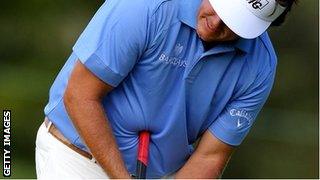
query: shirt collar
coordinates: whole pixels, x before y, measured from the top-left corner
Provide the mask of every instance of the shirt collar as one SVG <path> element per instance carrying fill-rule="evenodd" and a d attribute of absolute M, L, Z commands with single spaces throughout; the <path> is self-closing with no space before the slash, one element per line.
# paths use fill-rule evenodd
<path fill-rule="evenodd" d="M 239 38 L 234 44 L 235 47 L 240 50 L 246 53 L 249 53 L 253 43 L 254 39 L 249 39 Z"/>
<path fill-rule="evenodd" d="M 178 18 L 179 16 L 180 21 L 194 29 L 196 29 L 197 17 L 198 10 L 202 1 L 203 0 L 183 0 L 179 1 L 179 13 Z M 248 53 L 252 44 L 252 41 L 253 40 L 240 38 L 236 41 L 233 44 L 234 47 L 244 52 Z"/>
<path fill-rule="evenodd" d="M 198 10 L 200 6 L 201 2 L 201 0 L 180 0 L 179 3 L 179 18 L 181 21 L 194 29 L 196 29 L 196 21 Z"/>

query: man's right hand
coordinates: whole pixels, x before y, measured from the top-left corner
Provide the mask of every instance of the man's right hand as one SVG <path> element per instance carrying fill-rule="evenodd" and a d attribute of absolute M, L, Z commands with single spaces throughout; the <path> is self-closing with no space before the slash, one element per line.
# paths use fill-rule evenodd
<path fill-rule="evenodd" d="M 104 110 L 101 101 L 104 96 L 114 88 L 99 79 L 92 73 L 78 60 L 71 74 L 64 96 L 64 103 L 69 116 L 81 137 L 94 157 L 110 178 L 124 178 L 129 179 L 130 177 L 120 153 Z"/>

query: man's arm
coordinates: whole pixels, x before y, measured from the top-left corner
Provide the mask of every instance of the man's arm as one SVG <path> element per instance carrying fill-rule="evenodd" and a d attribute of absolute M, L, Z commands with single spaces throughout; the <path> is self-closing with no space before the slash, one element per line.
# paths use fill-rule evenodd
<path fill-rule="evenodd" d="M 69 80 L 67 88 L 64 95 L 64 101 L 68 114 L 73 122 L 81 137 L 90 150 L 92 154 L 110 178 L 130 178 L 129 174 L 125 166 L 120 153 L 107 118 L 101 102 L 103 97 L 112 90 L 112 87 L 106 84 L 95 76 L 79 61 L 77 61 L 74 69 Z"/>
<path fill-rule="evenodd" d="M 234 148 L 222 142 L 214 136 L 207 130 L 203 135 L 195 151 L 191 156 L 184 166 L 177 172 L 175 178 L 218 178 L 221 176 L 224 169 L 227 163 L 230 158 Z"/>

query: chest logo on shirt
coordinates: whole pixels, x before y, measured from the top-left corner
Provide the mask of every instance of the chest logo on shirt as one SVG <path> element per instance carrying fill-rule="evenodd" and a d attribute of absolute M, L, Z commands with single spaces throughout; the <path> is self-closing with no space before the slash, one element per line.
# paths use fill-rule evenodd
<path fill-rule="evenodd" d="M 182 52 L 183 50 L 183 46 L 179 43 L 177 44 L 176 45 L 174 49 L 174 54 L 175 56 L 179 56 Z"/>
<path fill-rule="evenodd" d="M 173 51 L 172 55 L 168 55 L 167 53 L 163 52 L 160 56 L 158 60 L 163 63 L 168 64 L 173 66 L 184 67 L 184 68 L 187 67 L 187 61 L 181 58 L 180 57 L 181 54 L 183 50 L 184 46 L 183 46 L 179 43 L 177 43 L 174 48 Z"/>

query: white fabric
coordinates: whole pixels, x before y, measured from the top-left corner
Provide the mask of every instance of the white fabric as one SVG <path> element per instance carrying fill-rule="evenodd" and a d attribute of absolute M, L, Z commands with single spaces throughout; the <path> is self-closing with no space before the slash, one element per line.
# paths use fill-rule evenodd
<path fill-rule="evenodd" d="M 38 179 L 109 179 L 100 166 L 87 158 L 79 154 L 68 147 L 51 135 L 43 123 L 40 127 L 37 134 L 36 143 L 36 171 Z"/>
<path fill-rule="evenodd" d="M 286 8 L 282 6 L 274 0 L 237 0 L 240 2 L 245 6 L 246 6 L 249 11 L 250 11 L 256 16 L 266 21 L 273 22 L 279 15 L 283 13 Z"/>
<path fill-rule="evenodd" d="M 242 38 L 251 39 L 255 38 L 262 34 L 271 24 L 278 16 L 284 12 L 285 8 L 281 6 L 273 0 L 256 0 L 256 2 L 261 3 L 261 6 L 256 6 L 252 4 L 252 0 L 209 0 L 213 8 L 221 19 L 231 30 Z"/>

